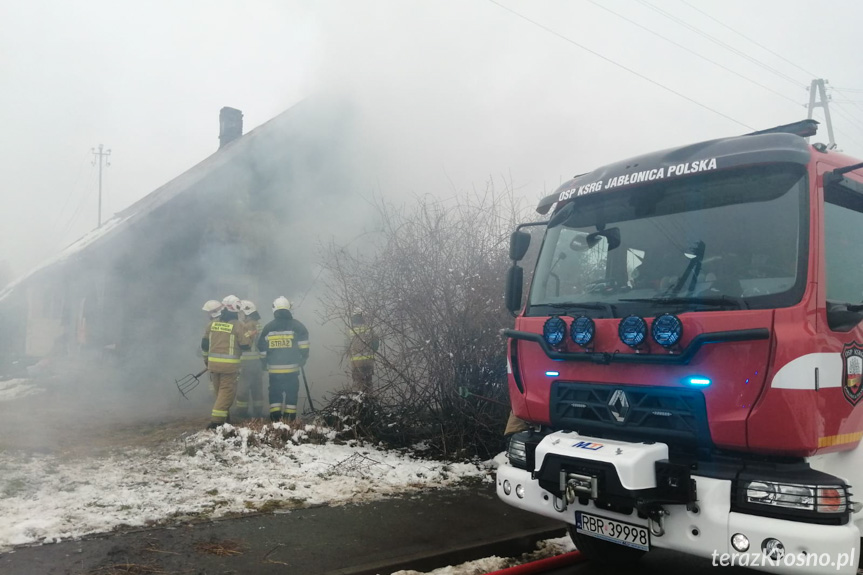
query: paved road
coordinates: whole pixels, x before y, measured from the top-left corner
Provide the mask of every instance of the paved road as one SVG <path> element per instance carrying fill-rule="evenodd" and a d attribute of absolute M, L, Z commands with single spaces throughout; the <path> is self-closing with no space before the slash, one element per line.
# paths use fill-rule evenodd
<path fill-rule="evenodd" d="M 469 548 L 495 540 L 507 540 L 513 533 L 529 531 L 544 532 L 559 528 L 558 523 L 510 507 L 497 500 L 492 487 L 487 484 L 479 487 L 425 492 L 364 504 L 294 510 L 286 514 L 249 516 L 235 519 L 116 534 L 22 549 L 0 556 L 0 573 L 7 575 L 111 575 L 118 573 L 142 573 L 217 575 L 237 574 L 356 575 L 389 571 L 378 567 L 395 564 L 426 571 L 438 566 L 429 564 L 428 559 L 454 547 Z M 444 564 L 457 564 L 476 557 L 464 557 L 455 552 Z M 489 549 L 488 555 L 504 552 Z"/>
<path fill-rule="evenodd" d="M 547 572 L 542 575 L 702 575 L 715 575 L 719 572 L 723 575 L 756 575 L 753 571 L 740 568 L 725 568 L 720 571 L 713 567 L 710 561 L 660 549 L 655 549 L 640 561 L 637 569 L 631 569 L 627 571 L 614 571 L 608 567 L 588 562 L 580 563 L 570 567 Z"/>
<path fill-rule="evenodd" d="M 144 573 L 212 575 L 244 574 L 337 575 L 386 575 L 398 569 L 412 569 L 423 572 L 481 557 L 528 549 L 537 539 L 564 535 L 560 524 L 500 503 L 489 485 L 454 490 L 430 491 L 366 504 L 304 509 L 282 514 L 246 516 L 241 518 L 98 536 L 81 540 L 21 549 L 0 555 L 0 572 L 4 575 L 112 575 L 122 573 Z M 619 575 L 716 575 L 709 562 L 655 549 L 635 571 Z M 558 575 L 615 575 L 605 567 L 586 563 L 554 572 Z M 738 569 L 721 571 L 733 575 L 752 572 Z M 513 533 L 532 533 L 516 541 L 512 539 Z M 484 553 L 476 555 L 480 544 Z"/>

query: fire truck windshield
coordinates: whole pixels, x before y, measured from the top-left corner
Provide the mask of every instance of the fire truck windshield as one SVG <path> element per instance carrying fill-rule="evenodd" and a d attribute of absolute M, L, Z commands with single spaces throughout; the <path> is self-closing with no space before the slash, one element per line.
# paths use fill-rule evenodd
<path fill-rule="evenodd" d="M 744 168 L 588 195 L 574 199 L 574 209 L 567 219 L 547 229 L 537 263 L 529 299 L 527 315 L 549 315 L 569 306 L 578 312 L 603 316 L 634 313 L 656 314 L 667 308 L 676 311 L 786 307 L 800 301 L 805 283 L 808 228 L 808 203 L 807 180 L 804 166 L 782 164 Z"/>

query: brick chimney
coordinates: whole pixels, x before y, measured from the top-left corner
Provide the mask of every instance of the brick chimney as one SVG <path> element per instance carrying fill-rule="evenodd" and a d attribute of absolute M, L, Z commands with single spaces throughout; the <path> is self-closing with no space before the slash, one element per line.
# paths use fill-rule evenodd
<path fill-rule="evenodd" d="M 223 107 L 220 112 L 220 133 L 219 137 L 220 141 L 220 149 L 229 143 L 241 137 L 243 132 L 243 115 L 241 111 L 237 109 L 229 107 Z"/>

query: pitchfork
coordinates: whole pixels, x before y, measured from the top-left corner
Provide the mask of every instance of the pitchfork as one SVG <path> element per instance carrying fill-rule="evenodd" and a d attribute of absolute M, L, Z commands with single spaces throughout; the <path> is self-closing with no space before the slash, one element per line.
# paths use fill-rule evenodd
<path fill-rule="evenodd" d="M 197 374 L 189 374 L 181 379 L 179 380 L 175 380 L 177 387 L 183 397 L 188 399 L 187 393 L 194 389 L 200 382 L 200 377 L 208 370 L 206 368 Z"/>

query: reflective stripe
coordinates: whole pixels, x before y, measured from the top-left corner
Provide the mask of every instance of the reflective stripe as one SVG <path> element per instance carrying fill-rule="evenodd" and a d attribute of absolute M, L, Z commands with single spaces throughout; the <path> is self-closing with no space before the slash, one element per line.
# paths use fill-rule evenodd
<path fill-rule="evenodd" d="M 310 340 L 303 340 L 298 342 L 298 346 L 302 349 L 303 348 L 307 348 L 310 346 L 309 341 Z"/>
<path fill-rule="evenodd" d="M 204 357 L 208 357 L 208 351 L 203 351 L 202 349 L 202 356 Z"/>
<path fill-rule="evenodd" d="M 351 360 L 354 361 L 365 360 L 370 359 L 374 359 L 375 355 L 354 355 L 356 356 L 351 356 Z"/>
<path fill-rule="evenodd" d="M 212 410 L 212 417 L 222 417 L 226 418 L 228 414 L 228 411 L 217 410 L 213 409 L 215 410 Z"/>
<path fill-rule="evenodd" d="M 214 363 L 235 364 L 240 364 L 240 358 L 231 358 L 229 359 L 212 356 L 207 360 Z"/>
<path fill-rule="evenodd" d="M 235 359 L 239 360 L 238 356 L 234 354 L 227 354 L 211 353 L 210 352 L 209 357 L 214 358 L 231 359 Z"/>
<path fill-rule="evenodd" d="M 235 354 L 235 335 L 232 333 L 229 338 L 229 348 L 228 353 L 232 356 L 236 355 Z"/>
<path fill-rule="evenodd" d="M 295 331 L 289 330 L 287 331 L 271 331 L 267 334 L 269 335 L 293 335 Z"/>
<path fill-rule="evenodd" d="M 270 413 L 279 412 L 281 412 L 282 409 L 281 404 L 271 404 L 270 409 Z"/>
<path fill-rule="evenodd" d="M 249 406 L 248 402 L 242 401 L 236 401 L 236 406 L 239 408 L 245 408 Z"/>
<path fill-rule="evenodd" d="M 241 356 L 242 357 L 254 357 L 256 358 L 260 356 L 259 352 L 255 351 L 242 351 Z"/>
<path fill-rule="evenodd" d="M 285 413 L 291 414 L 292 413 L 297 413 L 297 411 L 296 406 L 286 406 Z"/>
<path fill-rule="evenodd" d="M 299 371 L 299 367 L 293 368 L 275 368 L 269 365 L 268 372 L 272 374 L 281 374 L 294 373 Z"/>
<path fill-rule="evenodd" d="M 357 326 L 351 328 L 351 332 L 354 334 L 358 334 L 367 332 L 370 328 L 367 326 Z"/>

